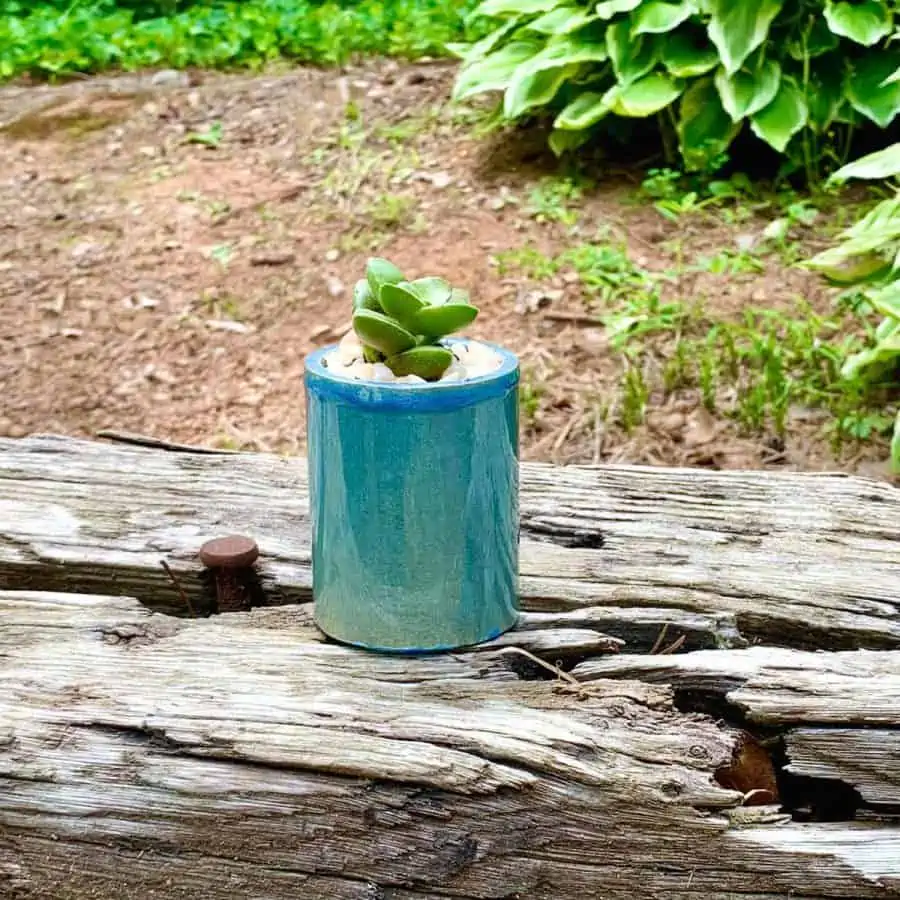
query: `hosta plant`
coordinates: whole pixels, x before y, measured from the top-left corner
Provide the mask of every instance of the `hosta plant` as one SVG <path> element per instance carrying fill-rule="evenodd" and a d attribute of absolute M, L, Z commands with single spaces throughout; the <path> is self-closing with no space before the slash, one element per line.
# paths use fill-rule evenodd
<path fill-rule="evenodd" d="M 893 196 L 881 202 L 865 216 L 840 235 L 840 243 L 814 257 L 807 265 L 822 272 L 829 281 L 857 294 L 863 311 L 874 313 L 881 320 L 873 332 L 868 347 L 846 359 L 840 372 L 847 379 L 863 379 L 888 386 L 900 398 L 900 189 Z M 853 178 L 882 180 L 900 176 L 900 142 L 854 162 L 838 170 L 832 177 L 835 182 Z M 897 410 L 890 456 L 895 470 L 900 472 L 900 410 Z"/>
<path fill-rule="evenodd" d="M 898 0 L 594 0 L 484 0 L 472 14 L 496 25 L 481 41 L 450 46 L 463 61 L 453 92 L 457 100 L 486 92 L 502 93 L 502 115 L 508 122 L 548 113 L 554 122 L 549 144 L 557 154 L 577 147 L 616 120 L 656 117 L 667 138 L 675 137 L 686 169 L 716 169 L 739 132 L 748 127 L 755 136 L 814 175 L 822 161 L 846 140 L 849 130 L 866 122 L 885 130 L 900 110 L 900 50 L 893 40 Z"/>
<path fill-rule="evenodd" d="M 477 317 L 478 309 L 470 303 L 468 293 L 437 277 L 427 277 L 409 281 L 395 265 L 386 259 L 374 258 L 367 263 L 366 276 L 355 284 L 353 300 L 353 328 L 362 345 L 366 362 L 383 362 L 396 376 L 415 375 L 427 381 L 439 380 L 453 360 L 452 352 L 441 343 L 443 338 L 469 325 Z"/>

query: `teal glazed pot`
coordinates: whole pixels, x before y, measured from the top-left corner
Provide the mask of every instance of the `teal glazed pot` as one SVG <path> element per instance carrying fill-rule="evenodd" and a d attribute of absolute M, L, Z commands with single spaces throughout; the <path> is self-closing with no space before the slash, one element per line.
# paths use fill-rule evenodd
<path fill-rule="evenodd" d="M 448 650 L 492 639 L 510 628 L 518 617 L 518 392 L 519 370 L 517 357 L 502 348 L 490 345 L 503 359 L 501 367 L 490 374 L 460 382 L 413 384 L 352 380 L 330 374 L 323 358 L 333 347 L 322 348 L 307 357 L 305 377 L 315 622 L 324 633 L 337 641 L 373 650 L 410 654 Z"/>

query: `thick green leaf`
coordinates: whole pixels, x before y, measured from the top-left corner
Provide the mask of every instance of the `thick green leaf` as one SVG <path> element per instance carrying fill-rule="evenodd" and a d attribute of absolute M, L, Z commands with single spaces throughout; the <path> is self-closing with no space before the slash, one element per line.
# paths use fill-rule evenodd
<path fill-rule="evenodd" d="M 602 19 L 611 19 L 617 14 L 630 12 L 639 7 L 644 0 L 603 0 L 597 4 L 594 10 L 597 16 Z"/>
<path fill-rule="evenodd" d="M 434 381 L 439 379 L 451 364 L 453 360 L 452 352 L 444 347 L 428 345 L 423 345 L 389 358 L 384 362 L 396 376 L 401 377 L 412 374 L 420 377 L 427 381 Z"/>
<path fill-rule="evenodd" d="M 382 287 L 380 295 L 381 306 L 386 314 L 396 320 L 407 330 L 413 331 L 415 326 L 415 317 L 424 304 L 408 282 L 404 282 L 396 285 L 387 284 Z"/>
<path fill-rule="evenodd" d="M 900 143 L 896 143 L 887 148 L 865 156 L 846 165 L 834 172 L 831 177 L 831 181 L 841 181 L 854 178 L 867 179 L 884 179 L 900 175 Z"/>
<path fill-rule="evenodd" d="M 852 76 L 848 79 L 846 87 L 846 96 L 855 110 L 882 128 L 887 128 L 900 110 L 900 82 L 885 83 L 896 69 L 898 65 L 898 52 L 886 51 L 868 51 L 855 61 Z"/>
<path fill-rule="evenodd" d="M 777 93 L 773 100 L 764 108 L 751 118 L 751 127 L 754 133 L 780 153 L 784 152 L 791 138 L 804 127 L 808 120 L 808 108 L 803 93 L 792 79 L 783 78 Z"/>
<path fill-rule="evenodd" d="M 741 128 L 734 123 L 722 105 L 712 77 L 707 77 L 696 82 L 684 93 L 680 106 L 680 116 L 678 130 L 681 153 L 687 168 L 693 170 L 701 170 L 708 166 L 712 160 L 724 153 Z"/>
<path fill-rule="evenodd" d="M 509 119 L 515 119 L 532 108 L 545 106 L 551 102 L 561 87 L 577 70 L 577 66 L 563 66 L 556 68 L 527 73 L 523 76 L 516 74 L 510 83 L 504 96 L 504 115 Z M 520 69 L 527 67 L 527 62 Z"/>
<path fill-rule="evenodd" d="M 721 66 L 715 76 L 715 83 L 723 106 L 735 123 L 754 114 L 769 105 L 777 94 L 781 79 L 781 68 L 778 62 L 769 59 L 751 70 L 743 69 L 731 76 Z"/>
<path fill-rule="evenodd" d="M 750 54 L 766 40 L 771 23 L 782 7 L 784 0 L 707 0 L 706 5 L 711 17 L 708 28 L 710 38 L 719 51 L 722 64 L 729 75 L 736 73 Z"/>
<path fill-rule="evenodd" d="M 441 306 L 432 307 L 426 306 L 419 311 L 415 319 L 415 332 L 430 337 L 437 337 L 450 334 L 463 328 L 475 320 L 479 309 L 468 304 L 447 303 Z"/>
<path fill-rule="evenodd" d="M 381 313 L 366 309 L 355 310 L 352 320 L 353 329 L 362 342 L 388 356 L 403 352 L 415 346 L 416 342 L 415 336 L 389 317 Z"/>
<path fill-rule="evenodd" d="M 606 31 L 606 43 L 609 56 L 620 85 L 636 80 L 651 71 L 657 62 L 657 52 L 656 43 L 652 37 L 642 36 L 635 38 L 631 36 L 630 24 L 626 19 L 609 26 Z"/>
<path fill-rule="evenodd" d="M 622 87 L 616 86 L 610 92 L 610 111 L 621 116 L 642 118 L 653 115 L 671 104 L 683 92 L 683 85 L 673 80 L 670 76 L 658 73 L 653 73 Z"/>
<path fill-rule="evenodd" d="M 900 68 L 897 68 L 892 74 L 881 83 L 881 86 L 889 85 L 895 83 L 900 82 Z"/>
<path fill-rule="evenodd" d="M 535 55 L 538 50 L 538 45 L 530 41 L 517 40 L 510 43 L 481 59 L 474 59 L 463 66 L 458 75 L 454 87 L 453 100 L 461 100 L 483 92 L 505 90 L 520 65 Z"/>
<path fill-rule="evenodd" d="M 379 296 L 382 285 L 387 284 L 395 284 L 404 280 L 404 275 L 394 264 L 385 259 L 376 257 L 368 259 L 366 270 L 366 278 L 376 300 Z"/>
<path fill-rule="evenodd" d="M 883 0 L 867 0 L 867 2 L 834 2 L 826 0 L 824 18 L 829 28 L 834 34 L 851 40 L 868 47 L 874 45 L 892 31 L 892 14 Z"/>
<path fill-rule="evenodd" d="M 683 29 L 675 34 L 668 35 L 659 48 L 659 60 L 673 76 L 681 78 L 692 78 L 709 72 L 717 66 L 719 59 L 717 50 L 709 43 L 705 34 L 696 37 L 691 33 Z"/>
<path fill-rule="evenodd" d="M 526 29 L 544 34 L 559 35 L 567 34 L 599 18 L 582 8 L 574 6 L 561 6 L 548 12 L 527 24 Z"/>
<path fill-rule="evenodd" d="M 610 101 L 607 95 L 591 91 L 585 91 L 563 109 L 553 123 L 555 129 L 579 132 L 595 124 L 610 113 Z"/>
<path fill-rule="evenodd" d="M 485 0 L 470 14 L 472 18 L 480 16 L 489 17 L 496 17 L 508 15 L 519 17 L 546 12 L 560 5 L 564 0 Z"/>
<path fill-rule="evenodd" d="M 380 311 L 381 307 L 367 279 L 362 279 L 356 282 L 353 292 L 353 309 L 360 309 L 364 308 L 373 310 Z"/>
<path fill-rule="evenodd" d="M 688 1 L 677 3 L 664 2 L 664 0 L 650 0 L 639 7 L 632 18 L 632 24 L 631 33 L 635 36 L 647 33 L 654 34 L 671 32 L 696 12 L 694 4 Z"/>
<path fill-rule="evenodd" d="M 450 301 L 454 294 L 454 290 L 445 279 L 438 277 L 425 277 L 409 282 L 406 286 L 416 294 L 423 303 L 431 305 L 441 305 Z"/>

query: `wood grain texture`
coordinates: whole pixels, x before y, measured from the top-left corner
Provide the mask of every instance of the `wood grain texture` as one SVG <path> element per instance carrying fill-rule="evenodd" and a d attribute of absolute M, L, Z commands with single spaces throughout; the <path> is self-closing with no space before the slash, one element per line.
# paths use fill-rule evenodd
<path fill-rule="evenodd" d="M 303 460 L 170 453 L 43 438 L 0 443 L 0 897 L 16 900 L 184 900 L 190 898 L 276 900 L 664 900 L 863 900 L 900 897 L 900 823 L 896 814 L 896 736 L 900 731 L 900 493 L 882 484 L 841 477 L 523 466 L 523 617 L 514 632 L 472 650 L 417 659 L 366 654 L 325 641 L 311 619 L 307 497 Z M 789 773 L 826 792 L 835 784 L 860 792 L 857 820 L 799 822 L 778 806 L 747 806 L 743 795 L 719 786 L 715 772 L 733 761 L 740 725 L 783 737 Z M 237 529 L 260 543 L 261 604 L 250 612 L 190 619 L 159 561 L 167 560 L 200 610 L 207 596 L 196 552 L 204 539 Z M 542 670 L 532 656 L 573 667 L 576 685 Z M 685 711 L 697 697 L 716 704 L 716 717 Z M 649 653 L 682 638 L 676 653 Z"/>
<path fill-rule="evenodd" d="M 524 608 L 538 612 L 606 610 L 605 631 L 649 651 L 656 626 L 671 618 L 670 639 L 689 634 L 693 647 L 727 647 L 757 642 L 805 648 L 880 649 L 900 646 L 900 596 L 896 563 L 900 554 L 900 491 L 885 484 L 842 476 L 688 471 L 645 468 L 562 468 L 523 463 L 521 586 Z M 34 438 L 24 441 L 0 441 L 0 586 L 46 590 L 105 591 L 112 577 L 119 591 L 162 611 L 184 613 L 183 604 L 159 563 L 166 558 L 199 608 L 205 605 L 196 551 L 206 538 L 235 530 L 255 536 L 264 555 L 259 567 L 267 604 L 309 601 L 311 582 L 306 461 L 255 455 L 209 456 L 124 448 L 58 438 Z M 636 616 L 645 616 L 643 629 L 635 630 Z"/>
<path fill-rule="evenodd" d="M 806 728 L 791 729 L 787 736 L 786 747 L 790 761 L 786 771 L 802 776 L 839 780 L 855 788 L 869 804 L 890 806 L 900 812 L 900 730 L 877 728 Z"/>
<path fill-rule="evenodd" d="M 323 642 L 302 607 L 269 608 L 193 621 L 152 613 L 136 601 L 98 596 L 8 592 L 0 595 L 0 895 L 18 898 L 175 897 L 358 898 L 578 898 L 783 898 L 802 885 L 804 898 L 900 897 L 900 829 L 881 823 L 797 824 L 769 809 L 742 809 L 740 795 L 718 788 L 713 773 L 731 758 L 734 734 L 709 718 L 676 712 L 667 689 L 634 681 L 595 681 L 580 695 L 550 681 L 520 681 L 507 665 L 507 648 L 495 647 L 419 660 L 373 656 Z"/>

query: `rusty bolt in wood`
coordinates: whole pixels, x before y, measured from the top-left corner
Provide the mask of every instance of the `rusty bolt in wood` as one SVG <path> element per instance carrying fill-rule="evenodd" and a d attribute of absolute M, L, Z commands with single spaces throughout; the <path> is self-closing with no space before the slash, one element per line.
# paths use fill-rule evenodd
<path fill-rule="evenodd" d="M 214 580 L 218 613 L 247 610 L 251 608 L 251 595 L 247 575 L 259 556 L 258 545 L 251 538 L 239 535 L 231 535 L 207 541 L 199 550 L 200 561 L 211 571 Z"/>

